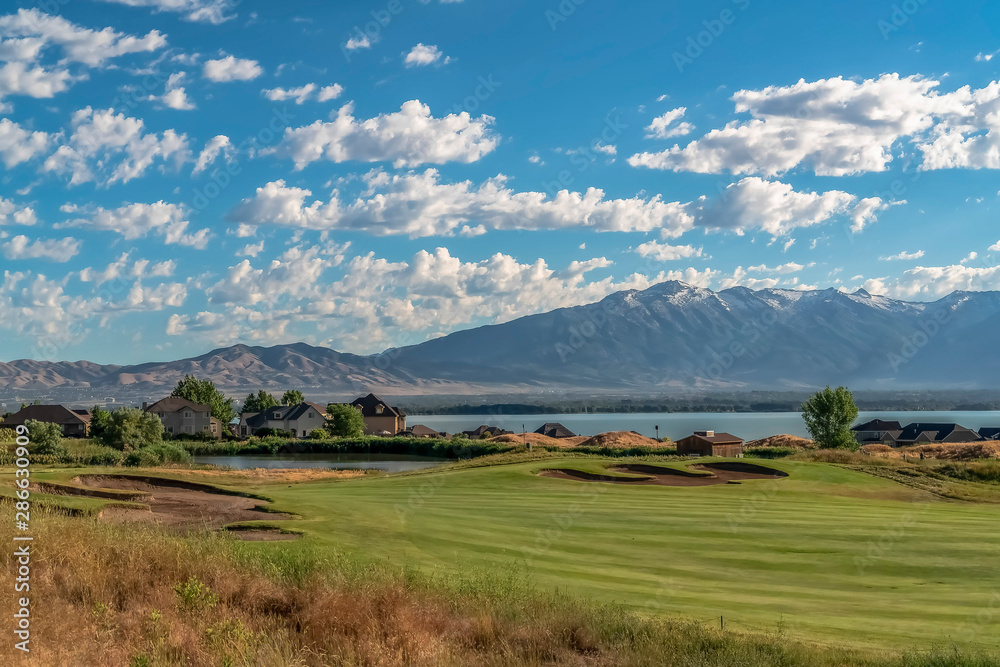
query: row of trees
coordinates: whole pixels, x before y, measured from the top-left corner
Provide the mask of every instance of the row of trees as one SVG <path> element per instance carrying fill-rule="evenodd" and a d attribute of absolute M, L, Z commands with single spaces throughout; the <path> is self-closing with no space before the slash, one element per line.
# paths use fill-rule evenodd
<path fill-rule="evenodd" d="M 284 392 L 281 397 L 280 401 L 271 394 L 262 389 L 257 392 L 249 394 L 244 403 L 240 414 L 253 413 L 257 413 L 262 412 L 270 408 L 283 405 L 288 406 L 296 405 L 305 402 L 305 396 L 301 391 L 295 390 L 289 390 Z"/>

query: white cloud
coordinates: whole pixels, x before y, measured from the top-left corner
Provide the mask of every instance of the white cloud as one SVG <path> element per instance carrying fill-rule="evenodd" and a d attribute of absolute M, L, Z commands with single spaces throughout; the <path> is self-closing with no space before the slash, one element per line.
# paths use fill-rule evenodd
<path fill-rule="evenodd" d="M 286 129 L 282 142 L 268 152 L 292 159 L 297 169 L 301 169 L 312 162 L 323 159 L 335 162 L 356 161 L 368 162 L 391 161 L 398 167 L 425 163 L 474 162 L 495 149 L 500 139 L 489 129 L 494 120 L 488 116 L 473 118 L 466 112 L 434 119 L 429 107 L 415 99 L 403 104 L 399 112 L 384 114 L 360 122 L 353 117 L 353 103 L 346 104 L 339 110 L 335 119 L 329 122 L 318 121 L 308 126 Z"/>
<path fill-rule="evenodd" d="M 193 176 L 200 173 L 216 160 L 221 153 L 229 160 L 234 152 L 230 139 L 224 135 L 218 135 L 207 141 L 202 151 L 199 153 L 192 171 Z"/>
<path fill-rule="evenodd" d="M 799 272 L 806 267 L 804 265 L 793 262 L 783 264 L 772 267 L 769 267 L 764 264 L 747 267 L 746 271 L 750 271 L 762 273 L 771 273 L 786 274 Z"/>
<path fill-rule="evenodd" d="M 896 261 L 894 260 L 910 261 L 922 258 L 926 253 L 922 250 L 918 250 L 918 251 L 910 253 L 903 251 L 897 254 L 889 256 L 885 256 L 878 258 L 882 261 Z"/>
<path fill-rule="evenodd" d="M 3 117 L 0 121 L 0 157 L 5 165 L 9 169 L 23 162 L 30 160 L 46 151 L 53 139 L 52 135 L 39 131 L 31 131 L 23 129 L 19 124 Z"/>
<path fill-rule="evenodd" d="M 359 37 L 353 36 L 345 43 L 344 47 L 348 50 L 352 50 L 367 49 L 371 48 L 372 44 L 370 40 L 367 36 L 361 36 Z"/>
<path fill-rule="evenodd" d="M 59 227 L 78 227 L 93 230 L 111 231 L 119 234 L 126 240 L 133 240 L 154 233 L 161 237 L 165 244 L 178 244 L 204 250 L 210 237 L 208 228 L 192 233 L 188 233 L 189 222 L 184 208 L 175 204 L 159 201 L 151 204 L 135 203 L 125 205 L 116 209 L 105 209 L 99 206 L 86 218 L 78 218 L 56 226 Z"/>
<path fill-rule="evenodd" d="M 166 46 L 166 38 L 158 31 L 154 30 L 142 37 L 126 35 L 109 28 L 97 31 L 81 27 L 59 16 L 50 15 L 35 9 L 21 9 L 15 14 L 0 16 L 0 34 L 7 60 L 14 59 L 26 61 L 35 61 L 47 47 L 56 46 L 60 48 L 63 56 L 61 62 L 74 62 L 96 67 L 104 65 L 108 60 L 128 54 L 154 51 Z"/>
<path fill-rule="evenodd" d="M 104 185 L 120 182 L 125 183 L 144 174 L 146 170 L 156 160 L 171 161 L 178 167 L 191 157 L 186 135 L 168 129 L 161 135 L 144 132 L 145 126 L 142 120 L 115 113 L 113 109 L 97 110 L 87 107 L 74 113 L 72 120 L 72 134 L 68 142 L 60 146 L 43 164 L 43 170 L 60 174 L 71 174 L 70 185 L 91 181 Z M 91 167 L 97 167 L 101 173 L 95 174 Z"/>
<path fill-rule="evenodd" d="M 697 172 L 778 175 L 797 167 L 807 168 L 819 175 L 839 176 L 885 170 L 893 158 L 892 147 L 901 140 L 910 139 L 923 154 L 923 170 L 958 166 L 985 167 L 1000 161 L 996 148 L 997 100 L 1000 84 L 994 83 L 974 92 L 966 86 L 950 93 L 938 93 L 939 82 L 918 76 L 901 77 L 897 74 L 885 74 L 878 78 L 856 82 L 839 77 L 811 82 L 802 80 L 791 86 L 773 86 L 760 90 L 740 90 L 732 96 L 737 113 L 750 113 L 751 120 L 731 122 L 682 147 L 676 146 L 661 152 L 636 154 L 628 159 L 632 166 Z"/>
<path fill-rule="evenodd" d="M 404 62 L 407 67 L 421 66 L 425 66 L 433 64 L 447 64 L 452 60 L 448 57 L 445 57 L 443 53 L 436 45 L 426 45 L 419 43 L 404 55 Z"/>
<path fill-rule="evenodd" d="M 650 241 L 637 246 L 636 251 L 640 256 L 649 257 L 658 261 L 670 261 L 684 258 L 697 257 L 702 256 L 703 250 L 689 245 L 679 246 L 674 246 L 667 244 L 662 244 L 655 241 Z"/>
<path fill-rule="evenodd" d="M 598 152 L 608 155 L 613 156 L 617 155 L 617 147 L 613 145 L 604 144 L 599 141 L 594 143 L 593 149 Z"/>
<path fill-rule="evenodd" d="M 41 259 L 61 263 L 66 262 L 79 253 L 80 243 L 77 239 L 70 237 L 59 239 L 36 240 L 32 241 L 27 236 L 19 235 L 9 240 L 3 247 L 5 257 L 9 260 Z"/>
<path fill-rule="evenodd" d="M 155 13 L 164 12 L 181 13 L 186 21 L 219 24 L 235 18 L 236 14 L 229 14 L 229 10 L 235 8 L 241 0 L 102 0 L 106 2 L 111 2 L 136 7 L 148 7 L 153 9 Z"/>
<path fill-rule="evenodd" d="M 255 257 L 264 250 L 265 242 L 262 238 L 258 243 L 245 245 L 241 250 L 237 251 L 237 256 L 242 256 Z"/>
<path fill-rule="evenodd" d="M 309 83 L 302 86 L 288 89 L 283 88 L 263 89 L 262 94 L 271 101 L 282 101 L 294 99 L 296 104 L 300 105 L 310 100 L 314 99 L 319 102 L 323 102 L 335 99 L 341 95 L 343 88 L 339 83 L 328 86 L 320 87 L 313 83 Z"/>
<path fill-rule="evenodd" d="M 17 205 L 11 200 L 0 197 L 0 226 L 10 225 L 31 226 L 37 223 L 37 219 L 36 214 L 32 208 L 28 206 Z"/>
<path fill-rule="evenodd" d="M 311 190 L 286 185 L 282 179 L 258 188 L 255 196 L 244 200 L 230 214 L 231 221 L 257 225 L 273 225 L 317 229 L 346 229 L 380 235 L 405 234 L 412 237 L 451 235 L 466 225 L 481 225 L 496 230 L 589 229 L 596 231 L 659 231 L 663 238 L 677 237 L 697 226 L 736 231 L 761 230 L 779 238 L 798 228 L 819 224 L 840 216 L 851 219 L 861 204 L 848 192 L 797 192 L 788 184 L 749 177 L 729 186 L 719 199 L 702 198 L 693 202 L 665 202 L 658 195 L 651 198 L 607 199 L 603 191 L 592 187 L 583 193 L 563 190 L 552 196 L 542 192 L 516 192 L 507 186 L 507 177 L 501 174 L 477 186 L 470 181 L 442 184 L 438 170 L 429 170 L 391 175 L 375 169 L 365 176 L 366 193 L 350 202 L 342 201 L 335 191 L 328 201 L 313 199 Z"/>
<path fill-rule="evenodd" d="M 262 76 L 263 70 L 256 60 L 238 58 L 229 55 L 219 59 L 207 60 L 203 66 L 203 76 L 207 79 L 214 82 L 247 81 Z"/>
<path fill-rule="evenodd" d="M 957 290 L 972 291 L 987 291 L 1000 289 L 1000 266 L 984 267 L 972 267 L 961 265 L 926 267 L 919 266 L 905 271 L 900 277 L 867 280 L 863 285 L 867 291 L 903 299 L 928 299 L 939 298 Z"/>
<path fill-rule="evenodd" d="M 667 112 L 653 120 L 650 125 L 646 127 L 647 137 L 659 138 L 662 139 L 686 135 L 695 129 L 695 126 L 688 122 L 678 122 L 686 113 L 686 107 L 680 107 Z"/>
<path fill-rule="evenodd" d="M 1000 252 L 1000 241 L 998 241 L 998 242 L 992 245 L 988 248 L 989 251 L 996 252 Z"/>
<path fill-rule="evenodd" d="M 192 110 L 196 107 L 187 96 L 185 87 L 180 84 L 185 80 L 186 76 L 185 72 L 176 72 L 168 76 L 163 95 L 159 96 L 150 95 L 146 100 L 159 102 L 168 108 L 179 110 Z"/>

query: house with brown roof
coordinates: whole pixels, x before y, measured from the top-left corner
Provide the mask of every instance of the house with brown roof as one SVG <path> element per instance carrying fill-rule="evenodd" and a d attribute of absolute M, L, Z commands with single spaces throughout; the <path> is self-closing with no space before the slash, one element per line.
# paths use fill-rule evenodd
<path fill-rule="evenodd" d="M 369 393 L 368 395 L 357 399 L 351 403 L 351 406 L 359 410 L 362 414 L 365 424 L 364 435 L 384 435 L 393 436 L 400 432 L 406 430 L 406 414 L 398 408 L 391 406 L 376 395 Z"/>
<path fill-rule="evenodd" d="M 76 437 L 83 438 L 88 436 L 91 418 L 91 414 L 88 410 L 70 409 L 60 405 L 29 405 L 3 421 L 0 427 L 7 428 L 13 428 L 24 425 L 25 421 L 34 421 L 59 424 L 62 428 L 64 437 Z"/>
<path fill-rule="evenodd" d="M 546 423 L 534 432 L 540 434 L 554 438 L 562 438 L 575 437 L 576 434 L 560 423 Z"/>
<path fill-rule="evenodd" d="M 417 424 L 396 434 L 401 437 L 412 437 L 438 439 L 448 439 L 452 436 L 446 432 L 440 432 L 424 425 Z"/>
<path fill-rule="evenodd" d="M 165 431 L 172 435 L 196 435 L 202 433 L 209 433 L 217 438 L 222 438 L 224 426 L 221 421 L 211 415 L 211 409 L 209 405 L 197 404 L 181 397 L 168 397 L 150 405 L 143 403 L 143 411 L 156 415 L 163 422 Z"/>
<path fill-rule="evenodd" d="M 736 458 L 743 458 L 743 439 L 728 433 L 705 430 L 707 431 L 696 431 L 691 435 L 676 441 L 677 453 L 683 456 L 714 456 Z"/>
<path fill-rule="evenodd" d="M 262 429 L 281 430 L 291 432 L 293 437 L 302 438 L 309 437 L 314 430 L 323 429 L 326 423 L 326 407 L 311 402 L 304 402 L 293 406 L 281 406 L 273 407 L 259 413 L 244 413 L 241 417 L 239 429 L 239 434 L 245 436 L 254 435 Z"/>

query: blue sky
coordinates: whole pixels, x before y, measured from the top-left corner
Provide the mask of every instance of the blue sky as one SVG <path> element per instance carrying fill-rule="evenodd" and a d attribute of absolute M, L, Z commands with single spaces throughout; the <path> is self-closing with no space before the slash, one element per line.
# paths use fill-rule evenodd
<path fill-rule="evenodd" d="M 0 358 L 81 359 L 113 364 L 192 356 L 222 345 L 306 342 L 364 354 L 474 326 L 600 299 L 610 293 L 676 279 L 708 288 L 864 289 L 910 300 L 932 300 L 957 289 L 1000 288 L 998 208 L 1000 156 L 1000 8 L 987 2 L 807 3 L 722 0 L 707 3 L 505 2 L 418 0 L 354 3 L 193 0 L 50 0 L 33 4 L 6 3 L 0 16 L 0 305 L 5 313 Z"/>

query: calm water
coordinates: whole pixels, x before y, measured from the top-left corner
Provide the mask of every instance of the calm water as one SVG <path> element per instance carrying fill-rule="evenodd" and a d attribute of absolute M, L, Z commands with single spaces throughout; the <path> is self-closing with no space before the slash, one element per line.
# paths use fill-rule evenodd
<path fill-rule="evenodd" d="M 748 440 L 778 434 L 789 434 L 808 437 L 800 413 L 682 413 L 506 415 L 493 416 L 481 415 L 407 415 L 407 425 L 423 424 L 437 430 L 453 433 L 474 429 L 483 423 L 520 433 L 523 425 L 530 433 L 546 422 L 558 422 L 580 435 L 590 435 L 610 431 L 635 431 L 650 437 L 655 436 L 655 426 L 659 425 L 659 434 L 675 440 L 689 435 L 696 430 L 712 430 L 731 433 Z M 912 411 L 908 412 L 860 412 L 858 423 L 875 418 L 899 421 L 904 424 L 911 422 L 955 422 L 976 430 L 983 427 L 994 426 L 1000 427 L 1000 412 Z"/>
<path fill-rule="evenodd" d="M 268 469 L 289 468 L 378 469 L 392 473 L 422 469 L 437 465 L 446 460 L 428 457 L 403 455 L 375 454 L 280 454 L 275 457 L 271 456 L 194 456 L 193 460 L 197 463 L 231 467 L 237 469 L 268 468 Z"/>

